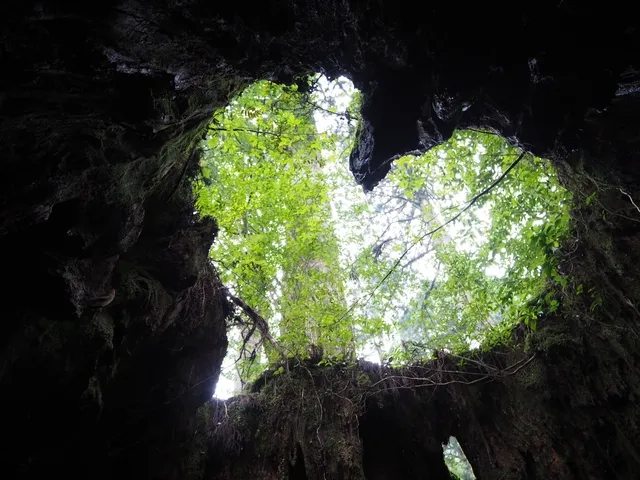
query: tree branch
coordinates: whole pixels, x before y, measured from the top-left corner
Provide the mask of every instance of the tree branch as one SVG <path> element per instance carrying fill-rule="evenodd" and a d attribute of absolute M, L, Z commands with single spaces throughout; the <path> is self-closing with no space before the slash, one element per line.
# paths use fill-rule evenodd
<path fill-rule="evenodd" d="M 425 250 L 404 264 L 401 268 L 403 270 L 405 269 L 417 261 L 421 259 L 433 250 Z"/>
<path fill-rule="evenodd" d="M 495 373 L 480 374 L 475 372 L 469 372 L 449 370 L 438 368 L 428 370 L 428 372 L 433 374 L 429 377 L 424 376 L 392 375 L 388 375 L 375 382 L 361 395 L 361 399 L 372 394 L 388 390 L 411 389 L 426 387 L 440 387 L 454 384 L 469 385 L 493 380 L 499 378 L 509 377 L 514 375 L 531 363 L 537 357 L 536 352 L 526 359 L 520 360 L 509 366 L 501 370 L 493 368 Z M 476 375 L 479 377 L 469 381 L 455 379 L 445 380 L 434 380 L 433 377 L 439 378 L 441 373 L 448 373 L 452 375 Z M 392 383 L 398 380 L 408 382 L 407 384 L 393 385 L 379 389 L 371 393 L 374 388 L 381 384 L 388 382 Z M 488 365 L 481 363 L 479 364 L 485 367 L 489 367 Z"/>
<path fill-rule="evenodd" d="M 432 230 L 427 232 L 421 236 L 406 249 L 403 253 L 396 261 L 382 279 L 378 283 L 366 298 L 367 302 L 390 276 L 406 256 L 410 250 L 428 236 L 432 235 L 458 219 L 463 214 L 467 211 L 482 197 L 486 195 L 502 181 L 517 165 L 524 157 L 526 153 L 523 150 L 516 160 L 488 187 L 473 197 L 461 211 L 439 226 Z M 350 314 L 363 297 L 361 297 L 354 302 L 344 314 L 341 319 Z"/>
<path fill-rule="evenodd" d="M 242 299 L 232 294 L 227 287 L 223 287 L 223 294 L 227 296 L 231 302 L 242 310 L 253 323 L 257 329 L 258 329 L 264 340 L 268 341 L 283 358 L 287 358 L 280 346 L 270 334 L 268 324 L 264 318 L 260 315 Z"/>
<path fill-rule="evenodd" d="M 272 135 L 273 136 L 280 137 L 283 135 L 280 133 L 274 132 L 255 129 L 247 128 L 226 128 L 208 127 L 208 131 L 236 132 L 246 132 L 258 134 Z"/>
<path fill-rule="evenodd" d="M 326 113 L 341 117 L 348 121 L 357 120 L 359 119 L 355 117 L 348 112 L 334 112 L 323 107 L 317 104 L 306 98 L 305 97 L 304 102 L 311 106 L 313 109 L 322 111 Z"/>
<path fill-rule="evenodd" d="M 241 127 L 228 128 L 222 127 L 209 127 L 207 131 L 220 132 L 247 132 L 251 133 L 269 135 L 274 136 L 279 138 L 285 136 L 290 136 L 297 135 L 301 137 L 313 137 L 322 136 L 322 133 L 309 133 L 287 132 L 278 132 Z"/>

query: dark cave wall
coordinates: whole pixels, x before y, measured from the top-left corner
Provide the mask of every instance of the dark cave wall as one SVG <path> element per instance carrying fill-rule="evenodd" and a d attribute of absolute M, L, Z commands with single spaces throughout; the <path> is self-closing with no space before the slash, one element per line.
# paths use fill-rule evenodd
<path fill-rule="evenodd" d="M 637 337 L 633 336 L 635 328 L 617 321 L 619 312 L 577 316 L 578 307 L 566 305 L 561 314 L 543 318 L 541 328 L 527 337 L 524 348 L 517 345 L 463 355 L 468 360 L 442 355 L 428 363 L 397 370 L 366 363 L 323 367 L 295 362 L 288 373 L 274 376 L 266 375 L 249 394 L 224 402 L 215 402 L 209 407 L 214 413 L 209 423 L 210 448 L 206 459 L 205 478 L 227 479 L 242 478 L 302 478 L 290 472 L 299 468 L 302 456 L 307 478 L 379 479 L 450 478 L 443 461 L 442 445 L 453 435 L 460 441 L 478 479 L 635 479 L 640 463 L 635 439 L 639 433 Z M 302 445 L 302 455 L 293 453 Z"/>
<path fill-rule="evenodd" d="M 355 365 L 340 364 L 322 367 L 306 362 L 291 362 L 288 373 L 274 375 L 268 374 L 255 385 L 251 394 L 237 397 L 225 403 L 216 400 L 210 403 L 209 440 L 210 449 L 206 460 L 205 477 L 215 479 L 256 478 L 264 479 L 319 480 L 324 478 L 370 480 L 401 479 L 449 480 L 450 476 L 444 462 L 442 443 L 448 441 L 433 402 L 429 402 L 410 389 L 383 391 L 382 375 L 394 373 L 389 369 L 363 361 Z"/>
<path fill-rule="evenodd" d="M 350 162 L 357 182 L 371 189 L 389 169 L 389 157 L 444 142 L 456 127 L 490 128 L 537 154 L 555 159 L 565 180 L 582 199 L 595 192 L 599 201 L 575 212 L 577 245 L 568 246 L 567 273 L 591 281 L 604 300 L 599 311 L 577 298 L 567 313 L 571 320 L 549 322 L 551 340 L 532 344 L 547 375 L 538 388 L 521 391 L 507 384 L 467 405 L 452 391 L 439 401 L 461 410 L 459 424 L 453 427 L 483 478 L 502 478 L 494 472 L 512 471 L 513 478 L 607 478 L 630 475 L 639 457 L 629 445 L 637 432 L 636 410 L 638 290 L 638 213 L 626 194 L 638 200 L 638 31 L 632 14 L 610 2 L 605 10 L 570 1 L 518 3 L 507 6 L 432 4 L 426 16 L 396 2 L 317 1 L 263 2 L 250 8 L 245 3 L 125 1 L 82 6 L 49 2 L 0 5 L 0 139 L 2 166 L 0 197 L 0 250 L 6 279 L 0 331 L 0 417 L 9 445 L 2 448 L 10 475 L 19 478 L 65 470 L 101 478 L 121 477 L 178 478 L 202 476 L 202 405 L 213 390 L 226 347 L 224 319 L 227 307 L 205 255 L 217 229 L 195 218 L 187 179 L 197 168 L 197 155 L 191 152 L 212 112 L 255 77 L 289 81 L 312 71 L 349 75 L 365 95 L 363 130 Z M 531 419 L 523 413 L 522 391 L 535 395 L 536 423 L 507 445 L 508 431 Z M 104 308 L 85 308 L 86 301 L 107 293 L 115 287 L 115 300 Z M 538 451 L 569 466 L 565 474 L 536 457 Z M 498 414 L 497 394 L 513 407 Z M 502 447 L 514 454 L 496 459 Z M 590 465 L 578 466 L 580 455 Z"/>
<path fill-rule="evenodd" d="M 193 213 L 193 200 L 184 173 L 197 167 L 197 156 L 189 153 L 202 135 L 204 123 L 242 82 L 238 76 L 210 64 L 205 68 L 218 73 L 218 77 L 197 78 L 196 69 L 185 70 L 180 86 L 156 46 L 164 42 L 113 5 L 83 9 L 47 2 L 36 5 L 22 4 L 20 13 L 3 4 L 1 44 L 0 144 L 2 148 L 0 240 L 5 276 L 1 333 L 0 418 L 7 440 L 2 448 L 7 478 L 31 477 L 58 472 L 101 478 L 138 476 L 148 478 L 180 477 L 181 439 L 197 408 L 212 395 L 226 347 L 225 317 L 227 306 L 219 291 L 217 275 L 205 259 L 217 231 L 214 222 L 200 222 Z M 86 307 L 86 303 L 114 289 L 116 298 L 104 308 Z M 131 50 L 140 49 L 147 48 L 147 61 L 131 57 Z M 173 51 L 174 64 L 189 60 L 183 52 Z M 188 49 L 188 38 L 177 42 Z"/>

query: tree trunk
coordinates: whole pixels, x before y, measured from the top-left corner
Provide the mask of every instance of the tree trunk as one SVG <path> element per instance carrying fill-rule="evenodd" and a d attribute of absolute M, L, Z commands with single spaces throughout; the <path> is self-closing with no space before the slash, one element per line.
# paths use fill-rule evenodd
<path fill-rule="evenodd" d="M 440 442 L 455 434 L 480 479 L 636 479 L 640 464 L 635 438 L 640 437 L 639 379 L 640 231 L 640 171 L 638 30 L 635 17 L 615 3 L 595 6 L 569 1 L 512 2 L 508 5 L 429 3 L 427 15 L 398 2 L 312 1 L 241 2 L 123 0 L 116 3 L 4 2 L 1 7 L 0 143 L 2 150 L 0 241 L 5 278 L 0 341 L 0 419 L 6 439 L 3 472 L 6 478 L 66 477 L 179 479 L 192 478 L 327 478 L 446 478 Z M 197 162 L 187 163 L 213 113 L 249 81 L 262 77 L 285 82 L 318 70 L 333 76 L 346 73 L 364 94 L 363 123 L 350 163 L 356 181 L 369 190 L 386 174 L 394 156 L 445 142 L 455 128 L 488 129 L 554 162 L 576 200 L 574 241 L 565 245 L 563 271 L 582 282 L 584 293 L 564 292 L 563 308 L 539 322 L 539 330 L 527 339 L 525 348 L 483 353 L 481 371 L 467 371 L 445 358 L 417 372 L 428 386 L 381 382 L 388 390 L 370 390 L 379 376 L 398 373 L 361 365 L 360 370 L 303 368 L 269 383 L 258 393 L 235 402 L 251 414 L 245 423 L 216 433 L 213 446 L 207 434 L 229 416 L 231 405 L 209 403 L 226 349 L 225 318 L 229 310 L 206 254 L 216 232 L 215 224 L 195 218 L 190 184 L 181 180 L 194 174 Z M 107 295 L 115 287 L 115 300 L 99 309 L 82 309 L 81 299 Z M 470 383 L 496 369 L 505 375 Z"/>

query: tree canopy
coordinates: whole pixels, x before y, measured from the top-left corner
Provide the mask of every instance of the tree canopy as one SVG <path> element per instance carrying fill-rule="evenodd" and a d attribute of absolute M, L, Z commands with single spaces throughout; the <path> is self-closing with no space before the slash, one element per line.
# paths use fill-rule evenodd
<path fill-rule="evenodd" d="M 303 357 L 322 350 L 324 361 L 370 353 L 399 362 L 416 361 L 437 349 L 464 350 L 503 341 L 518 322 L 533 328 L 541 308 L 557 308 L 557 299 L 544 289 L 550 281 L 565 282 L 557 273 L 555 251 L 569 229 L 568 194 L 560 185 L 549 162 L 520 151 L 490 132 L 458 131 L 447 143 L 420 156 L 398 158 L 387 178 L 369 195 L 357 188 L 347 169 L 346 155 L 357 126 L 360 98 L 344 78 L 332 83 L 317 76 L 307 90 L 265 82 L 254 83 L 215 116 L 206 138 L 200 176 L 194 183 L 199 214 L 216 217 L 221 231 L 210 253 L 238 309 L 231 323 L 237 327 L 234 346 L 241 375 L 249 379 L 260 369 L 253 360 L 274 361 L 281 355 Z M 263 329 L 255 325 L 255 318 L 263 319 L 270 332 L 266 343 Z"/>

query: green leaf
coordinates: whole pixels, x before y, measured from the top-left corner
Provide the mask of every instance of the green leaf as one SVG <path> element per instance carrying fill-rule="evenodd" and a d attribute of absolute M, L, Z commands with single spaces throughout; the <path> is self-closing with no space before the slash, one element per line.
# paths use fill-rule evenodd
<path fill-rule="evenodd" d="M 216 217 L 220 231 L 210 253 L 223 281 L 268 322 L 274 337 L 291 356 L 306 356 L 311 344 L 324 349 L 323 363 L 329 365 L 335 357 L 354 355 L 360 348 L 388 344 L 388 337 L 415 340 L 420 346 L 391 345 L 405 359 L 429 357 L 431 347 L 467 351 L 472 343 L 504 342 L 510 333 L 509 327 L 519 321 L 535 327 L 540 310 L 557 311 L 561 306 L 556 297 L 569 280 L 558 273 L 558 256 L 550 253 L 560 247 L 571 220 L 567 212 L 570 197 L 551 173 L 551 163 L 528 154 L 506 177 L 464 211 L 474 197 L 492 185 L 521 153 L 496 136 L 456 130 L 450 141 L 418 157 L 404 156 L 395 161 L 387 179 L 366 197 L 357 191 L 343 155 L 354 141 L 355 124 L 320 133 L 314 120 L 325 93 L 305 96 L 296 89 L 264 81 L 253 84 L 216 115 L 203 154 L 201 176 L 194 184 L 199 213 Z M 324 116 L 342 112 L 337 99 L 323 103 Z M 356 95 L 347 110 L 355 116 L 363 98 Z M 279 355 L 267 346 L 261 351 L 272 361 Z M 247 364 L 247 373 L 259 368 Z M 459 212 L 459 219 L 447 224 Z"/>

